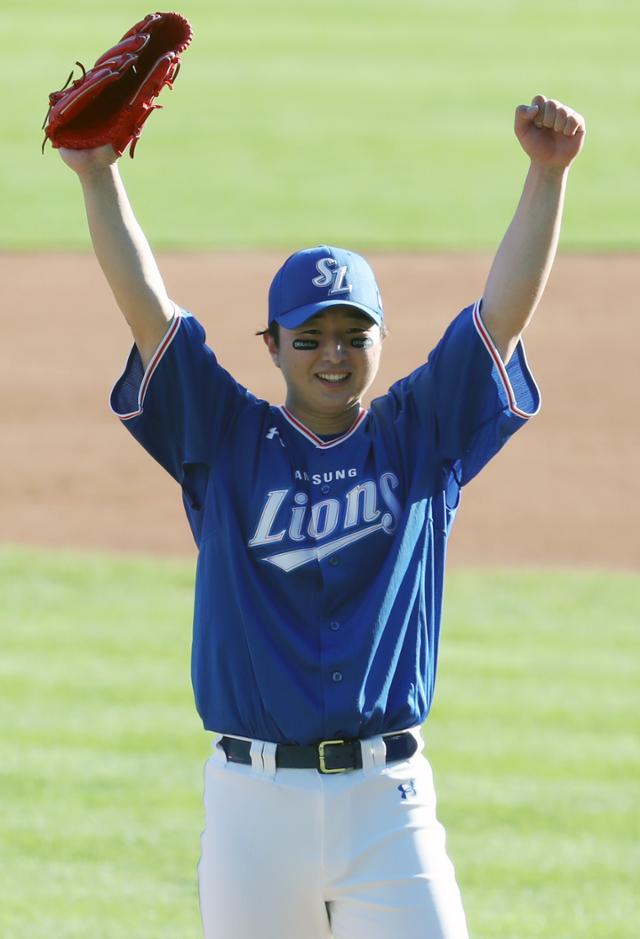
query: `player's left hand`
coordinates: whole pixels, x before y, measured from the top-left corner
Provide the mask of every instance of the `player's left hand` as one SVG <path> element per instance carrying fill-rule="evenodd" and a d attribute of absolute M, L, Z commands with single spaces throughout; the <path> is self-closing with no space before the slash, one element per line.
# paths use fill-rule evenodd
<path fill-rule="evenodd" d="M 521 105 L 517 107 L 515 117 L 515 133 L 522 147 L 532 161 L 546 167 L 562 169 L 568 167 L 580 152 L 584 141 L 586 129 L 584 118 L 577 112 L 558 101 L 538 95 L 533 98 L 531 105 Z"/>

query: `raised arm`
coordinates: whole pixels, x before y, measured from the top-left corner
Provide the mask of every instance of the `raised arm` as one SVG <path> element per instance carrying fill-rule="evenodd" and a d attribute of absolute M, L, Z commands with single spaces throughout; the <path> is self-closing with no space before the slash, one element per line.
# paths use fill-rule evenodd
<path fill-rule="evenodd" d="M 174 313 L 174 304 L 169 298 L 156 262 L 146 238 L 134 215 L 118 170 L 116 152 L 108 145 L 94 150 L 74 150 L 60 149 L 61 158 L 77 173 L 82 186 L 89 227 L 95 253 L 116 300 L 129 325 L 145 368 L 161 340 Z"/>
<path fill-rule="evenodd" d="M 585 122 L 581 115 L 557 101 L 537 95 L 529 106 L 521 105 L 515 111 L 515 134 L 531 162 L 521 198 L 512 221 L 499 247 L 490 271 L 483 296 L 482 317 L 504 361 L 508 361 L 522 332 L 530 320 L 543 293 L 555 258 L 560 232 L 566 184 L 569 168 L 582 147 L 585 134 Z"/>

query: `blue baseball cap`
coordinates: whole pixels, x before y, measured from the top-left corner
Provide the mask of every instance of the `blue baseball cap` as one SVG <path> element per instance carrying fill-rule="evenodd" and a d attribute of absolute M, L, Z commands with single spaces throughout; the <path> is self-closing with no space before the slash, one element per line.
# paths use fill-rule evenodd
<path fill-rule="evenodd" d="M 275 275 L 269 290 L 269 324 L 276 322 L 287 328 L 295 328 L 320 311 L 335 306 L 345 306 L 352 307 L 364 313 L 380 326 L 383 322 L 383 308 L 380 294 L 373 271 L 365 259 L 356 253 L 336 247 L 323 245 L 312 248 L 300 250 L 289 257 Z"/>

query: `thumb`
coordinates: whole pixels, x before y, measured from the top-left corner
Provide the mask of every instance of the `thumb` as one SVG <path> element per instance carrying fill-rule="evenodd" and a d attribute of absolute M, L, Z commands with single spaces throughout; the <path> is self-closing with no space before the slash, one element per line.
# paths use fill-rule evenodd
<path fill-rule="evenodd" d="M 535 104 L 527 105 L 519 105 L 516 109 L 516 114 L 521 117 L 525 119 L 532 120 L 536 115 L 540 109 L 539 105 Z"/>
<path fill-rule="evenodd" d="M 521 130 L 525 130 L 527 126 L 533 123 L 538 114 L 541 109 L 537 104 L 526 105 L 522 104 L 516 108 L 515 117 L 515 125 L 516 131 Z"/>

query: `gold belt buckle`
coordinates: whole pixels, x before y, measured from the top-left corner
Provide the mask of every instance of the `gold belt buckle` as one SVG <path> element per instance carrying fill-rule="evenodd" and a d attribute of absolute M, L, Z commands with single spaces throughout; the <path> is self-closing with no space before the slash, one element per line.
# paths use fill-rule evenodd
<path fill-rule="evenodd" d="M 346 772 L 346 768 L 342 768 L 330 769 L 326 767 L 326 762 L 324 748 L 330 745 L 345 745 L 346 741 L 341 739 L 335 740 L 326 740 L 322 741 L 318 744 L 319 760 L 320 767 L 319 771 L 324 774 L 333 774 Z"/>

